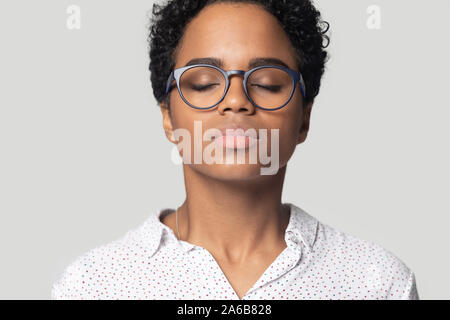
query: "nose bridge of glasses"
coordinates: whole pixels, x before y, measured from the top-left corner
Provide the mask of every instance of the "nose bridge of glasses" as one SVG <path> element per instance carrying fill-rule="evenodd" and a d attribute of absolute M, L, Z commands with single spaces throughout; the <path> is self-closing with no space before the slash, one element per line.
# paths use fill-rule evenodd
<path fill-rule="evenodd" d="M 225 71 L 228 76 L 228 77 L 232 76 L 233 75 L 244 75 L 245 77 L 246 71 L 242 70 L 227 70 L 229 71 Z M 229 87 L 228 87 L 225 93 L 225 96 L 228 93 Z M 229 86 L 231 84 L 231 80 L 229 77 Z M 245 79 L 246 78 L 243 78 L 242 83 L 244 83 Z"/>
<path fill-rule="evenodd" d="M 226 71 L 226 73 L 228 76 L 229 77 L 233 75 L 245 75 L 246 71 L 242 70 L 228 70 L 230 71 Z M 245 80 L 243 79 L 242 81 L 244 82 Z M 230 81 L 231 81 L 230 77 L 229 80 Z"/>
<path fill-rule="evenodd" d="M 245 80 L 245 77 L 246 71 L 242 70 L 229 70 L 224 72 L 228 75 L 228 86 L 225 91 L 222 99 L 226 96 L 230 88 L 231 81 L 230 76 L 235 75 L 242 75 L 244 76 L 242 80 L 242 84 L 244 84 Z M 248 95 L 247 98 L 249 98 Z M 247 96 L 247 93 L 246 94 Z"/>
<path fill-rule="evenodd" d="M 227 75 L 229 76 L 238 74 L 239 75 L 244 75 L 245 73 L 245 71 L 243 70 L 228 70 L 230 71 L 226 71 Z"/>

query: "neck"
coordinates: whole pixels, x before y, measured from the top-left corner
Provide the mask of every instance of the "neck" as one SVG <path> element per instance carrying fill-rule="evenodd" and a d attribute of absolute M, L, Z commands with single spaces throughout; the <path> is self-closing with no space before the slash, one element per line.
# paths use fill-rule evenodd
<path fill-rule="evenodd" d="M 199 172 L 188 166 L 184 166 L 184 171 L 186 191 L 186 199 L 178 211 L 179 230 L 181 239 L 205 248 L 218 258 L 235 263 L 243 262 L 254 256 L 285 246 L 284 233 L 289 221 L 289 212 L 282 206 L 281 197 L 286 167 L 281 167 L 276 175 L 261 176 L 252 180 L 227 181 L 214 179 Z"/>

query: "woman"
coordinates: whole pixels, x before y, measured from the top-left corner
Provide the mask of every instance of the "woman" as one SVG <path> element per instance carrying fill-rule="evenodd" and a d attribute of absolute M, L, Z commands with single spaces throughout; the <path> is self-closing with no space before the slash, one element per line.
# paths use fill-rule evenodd
<path fill-rule="evenodd" d="M 142 225 L 114 242 L 91 250 L 73 262 L 53 288 L 52 297 L 56 299 L 418 299 L 414 273 L 390 252 L 377 245 L 341 232 L 323 224 L 294 204 L 281 202 L 286 166 L 297 145 L 306 140 L 312 106 L 318 93 L 327 55 L 322 44 L 328 40 L 320 14 L 309 0 L 272 1 L 172 1 L 161 6 L 155 5 L 150 37 L 151 79 L 155 96 L 161 108 L 164 129 L 169 141 L 177 145 L 182 157 L 187 199 L 176 209 L 157 210 Z M 251 152 L 259 150 L 257 162 L 250 162 Z M 242 162 L 230 161 L 239 153 L 246 159 Z M 202 139 L 194 141 L 199 128 Z"/>

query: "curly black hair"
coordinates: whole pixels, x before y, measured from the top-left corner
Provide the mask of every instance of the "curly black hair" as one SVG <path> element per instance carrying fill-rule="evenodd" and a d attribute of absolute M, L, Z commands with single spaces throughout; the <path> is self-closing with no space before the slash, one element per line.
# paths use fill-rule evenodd
<path fill-rule="evenodd" d="M 306 89 L 305 104 L 313 102 L 319 91 L 321 81 L 328 55 L 324 49 L 329 45 L 330 38 L 326 34 L 329 29 L 329 23 L 321 19 L 321 14 L 314 6 L 310 0 L 169 0 L 163 5 L 153 4 L 152 15 L 150 22 L 150 33 L 148 39 L 150 49 L 149 54 L 150 60 L 149 69 L 151 73 L 151 81 L 154 95 L 159 105 L 164 101 L 169 106 L 169 95 L 165 95 L 166 83 L 168 78 L 175 65 L 178 46 L 187 25 L 200 11 L 208 5 L 216 3 L 246 3 L 258 5 L 276 17 L 287 34 L 297 54 L 297 68 L 301 73 L 305 81 Z"/>

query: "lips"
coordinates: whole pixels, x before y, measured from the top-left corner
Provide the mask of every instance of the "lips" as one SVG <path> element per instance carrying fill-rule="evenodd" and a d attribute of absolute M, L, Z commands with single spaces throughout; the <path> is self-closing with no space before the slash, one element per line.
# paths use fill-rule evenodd
<path fill-rule="evenodd" d="M 215 138 L 215 142 L 228 148 L 239 149 L 243 149 L 248 148 L 253 146 L 257 143 L 258 139 L 258 133 L 257 129 L 253 128 L 233 125 L 220 128 L 218 128 L 221 132 L 223 136 Z M 248 130 L 252 128 L 254 130 Z"/>
<path fill-rule="evenodd" d="M 233 126 L 226 126 L 218 128 L 221 132 L 223 136 L 247 136 L 252 137 L 257 139 L 259 135 L 258 136 L 258 131 L 256 128 L 240 126 L 236 126 L 232 125 Z"/>
<path fill-rule="evenodd" d="M 224 135 L 219 137 L 218 136 L 215 140 L 215 144 L 216 143 L 227 148 L 236 149 L 244 149 L 252 147 L 257 143 L 258 139 L 255 138 L 247 135 L 248 136 L 242 135 Z"/>

